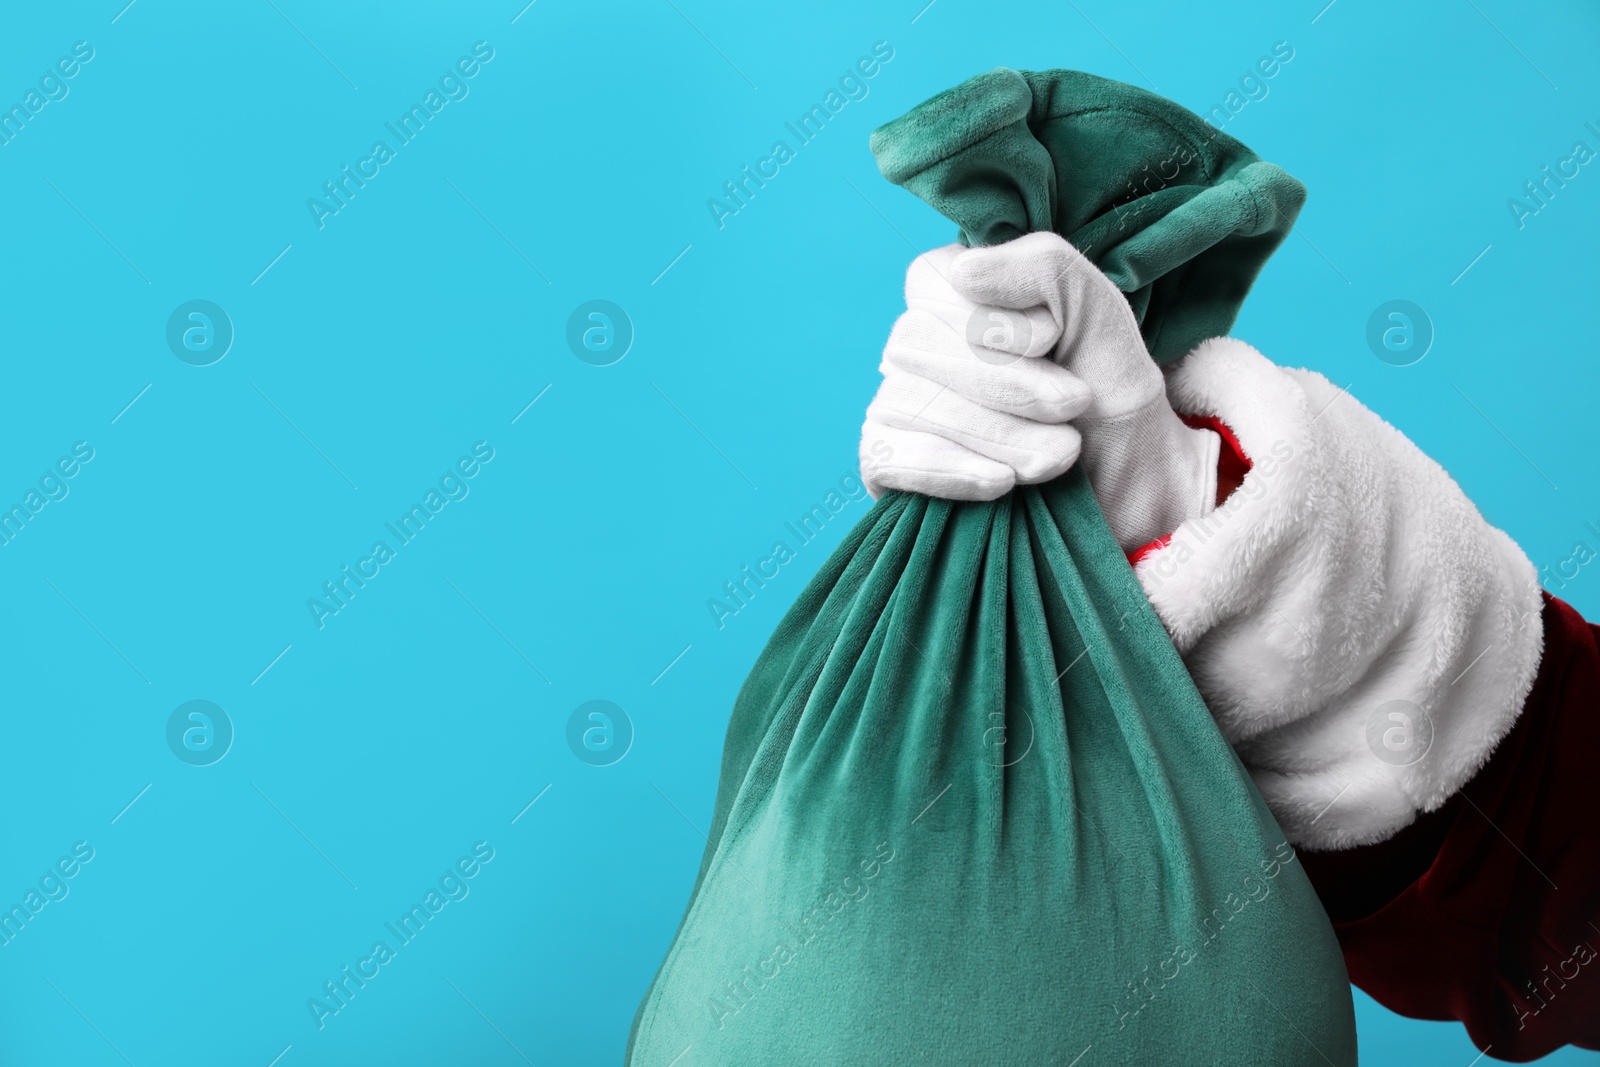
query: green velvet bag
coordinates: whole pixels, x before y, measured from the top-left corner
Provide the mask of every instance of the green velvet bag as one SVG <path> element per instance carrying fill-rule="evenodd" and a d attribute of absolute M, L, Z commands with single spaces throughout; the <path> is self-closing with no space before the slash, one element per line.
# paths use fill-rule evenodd
<path fill-rule="evenodd" d="M 888 493 L 851 532 L 786 614 L 742 689 L 731 716 L 709 844 L 683 922 L 634 1022 L 627 1063 L 637 1066 L 884 1065 L 1355 1064 L 1356 1046 L 1349 982 L 1330 926 L 1289 845 L 1209 713 L 1114 539 L 1080 468 L 1057 480 L 976 505 Z M 1000 69 L 970 80 L 874 133 L 881 171 L 956 220 L 967 243 L 990 243 L 1048 227 L 1068 237 L 1128 292 L 1152 351 L 1163 362 L 1229 327 L 1254 276 L 1287 231 L 1304 196 L 1301 185 L 1175 104 L 1133 87 L 1075 72 L 1021 73 Z"/>

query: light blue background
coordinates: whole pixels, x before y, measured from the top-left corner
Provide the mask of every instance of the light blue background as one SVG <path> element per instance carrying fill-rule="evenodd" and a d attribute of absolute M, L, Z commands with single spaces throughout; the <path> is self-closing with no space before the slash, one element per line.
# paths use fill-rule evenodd
<path fill-rule="evenodd" d="M 855 466 L 855 440 L 908 260 L 951 237 L 951 226 L 876 174 L 867 133 L 926 97 L 988 67 L 1077 67 L 1144 85 L 1204 112 L 1281 39 L 1296 55 L 1226 129 L 1308 183 L 1301 224 L 1263 276 L 1236 331 L 1280 362 L 1320 368 L 1419 442 L 1539 564 L 1557 565 L 1600 518 L 1592 434 L 1600 170 L 1589 166 L 1519 231 L 1506 201 L 1600 122 L 1599 12 L 1582 2 L 1211 4 L 825 2 L 771 9 L 724 0 L 449 4 L 95 0 L 14 9 L 0 38 L 0 101 L 19 99 L 79 39 L 97 54 L 0 155 L 6 226 L 0 504 L 19 499 L 76 440 L 96 456 L 0 555 L 5 658 L 0 903 L 10 904 L 79 839 L 97 854 L 0 955 L 0 1062 L 97 1064 L 616 1064 L 633 1011 L 676 926 L 702 847 L 733 694 L 783 611 L 865 505 L 856 502 L 720 632 L 705 603 Z M 417 540 L 319 632 L 305 603 L 479 439 L 497 454 Z M 477 840 L 496 856 L 428 929 L 319 1032 L 305 1004 Z M 496 58 L 320 231 L 305 203 L 481 39 Z M 895 58 L 721 231 L 705 204 L 882 39 Z M 1363 1063 L 1467 1065 L 1477 1054 L 1459 1026 L 1405 1021 L 1360 1000 Z M 170 311 L 196 297 L 224 306 L 238 334 L 227 358 L 205 369 L 179 362 L 162 337 Z M 638 332 L 627 358 L 605 369 L 579 362 L 563 341 L 571 309 L 595 297 L 622 305 Z M 225 707 L 238 733 L 228 756 L 206 769 L 184 765 L 165 746 L 167 715 L 191 698 Z M 585 766 L 563 740 L 569 713 L 592 698 L 619 703 L 637 730 L 631 752 L 613 767 Z M 1424 306 L 1438 337 L 1420 364 L 1396 369 L 1366 349 L 1367 315 L 1393 297 Z M 1561 595 L 1600 615 L 1600 576 L 1581 571 Z"/>

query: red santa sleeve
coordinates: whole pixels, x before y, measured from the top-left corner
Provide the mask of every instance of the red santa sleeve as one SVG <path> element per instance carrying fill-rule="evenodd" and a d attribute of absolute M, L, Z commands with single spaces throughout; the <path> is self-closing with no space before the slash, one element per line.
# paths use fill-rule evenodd
<path fill-rule="evenodd" d="M 1217 510 L 1130 554 L 1130 561 L 1222 728 L 1301 856 L 1341 938 L 1352 980 L 1391 1009 L 1413 1017 L 1462 1021 L 1479 1047 L 1512 1061 L 1535 1058 L 1566 1043 L 1600 1048 L 1600 633 L 1559 600 L 1542 597 L 1533 568 L 1509 537 L 1488 525 L 1447 474 L 1404 436 L 1318 374 L 1280 369 L 1239 341 L 1208 341 L 1169 372 L 1169 395 L 1187 420 L 1222 436 Z"/>
<path fill-rule="evenodd" d="M 1543 609 L 1544 652 L 1535 683 L 1514 726 L 1479 772 L 1441 806 L 1384 841 L 1351 849 L 1299 854 L 1340 938 L 1351 980 L 1391 1010 L 1415 1018 L 1462 1021 L 1476 1045 L 1500 1059 L 1526 1062 L 1568 1044 L 1600 1050 L 1600 688 L 1600 630 L 1559 599 L 1547 597 Z"/>

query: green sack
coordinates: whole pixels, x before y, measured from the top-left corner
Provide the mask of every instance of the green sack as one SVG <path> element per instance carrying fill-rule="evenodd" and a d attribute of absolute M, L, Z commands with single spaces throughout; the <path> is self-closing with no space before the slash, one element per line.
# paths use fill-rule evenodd
<path fill-rule="evenodd" d="M 1052 483 L 972 505 L 891 492 L 855 527 L 784 617 L 740 693 L 729 726 L 709 843 L 683 922 L 634 1022 L 627 1061 L 636 1067 L 974 1065 L 1227 1064 L 1355 1064 L 1356 1048 L 1350 988 L 1330 925 L 1284 837 L 1214 722 L 1112 536 L 1080 468 Z M 1134 297 L 1146 335 L 1173 347 L 1227 329 L 1253 276 L 1289 225 L 1303 190 L 1175 105 L 1134 88 L 1073 72 L 1025 74 L 1000 70 L 973 80 L 878 131 L 872 144 L 886 174 L 943 209 L 975 243 L 1045 227 L 1102 236 L 1089 253 Z M 1210 176 L 1164 197 L 1130 232 L 1116 231 L 1117 179 L 1149 158 L 1148 126 L 1191 147 Z M 1090 132 L 1130 127 L 1123 137 L 1078 137 L 1074 115 L 1122 106 L 1130 115 Z M 1224 189 L 1254 174 L 1249 195 Z"/>
<path fill-rule="evenodd" d="M 1000 67 L 938 95 L 873 133 L 872 147 L 885 177 L 912 190 L 962 227 L 958 238 L 967 245 L 997 244 L 1037 230 L 1055 230 L 1092 261 L 1128 296 L 1152 356 L 1163 366 L 1187 353 L 1202 340 L 1227 334 L 1256 275 L 1289 231 L 1306 197 L 1302 184 L 1174 102 L 1126 84 L 1075 71 L 1017 72 Z"/>

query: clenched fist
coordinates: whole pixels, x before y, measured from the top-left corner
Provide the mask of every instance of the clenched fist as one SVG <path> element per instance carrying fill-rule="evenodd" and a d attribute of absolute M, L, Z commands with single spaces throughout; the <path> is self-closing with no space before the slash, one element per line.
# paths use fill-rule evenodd
<path fill-rule="evenodd" d="M 991 500 L 1020 484 L 1039 484 L 1061 475 L 1080 457 L 1119 543 L 1131 548 L 1170 532 L 1185 519 L 1206 514 L 1214 504 L 1219 440 L 1214 432 L 1186 427 L 1167 402 L 1163 374 L 1150 358 L 1126 298 L 1102 272 L 1058 235 L 1040 231 L 997 246 L 968 250 L 953 244 L 916 258 L 907 274 L 905 311 L 891 332 L 880 369 L 884 379 L 867 412 L 861 447 L 862 475 L 873 494 L 895 489 L 960 500 Z"/>

